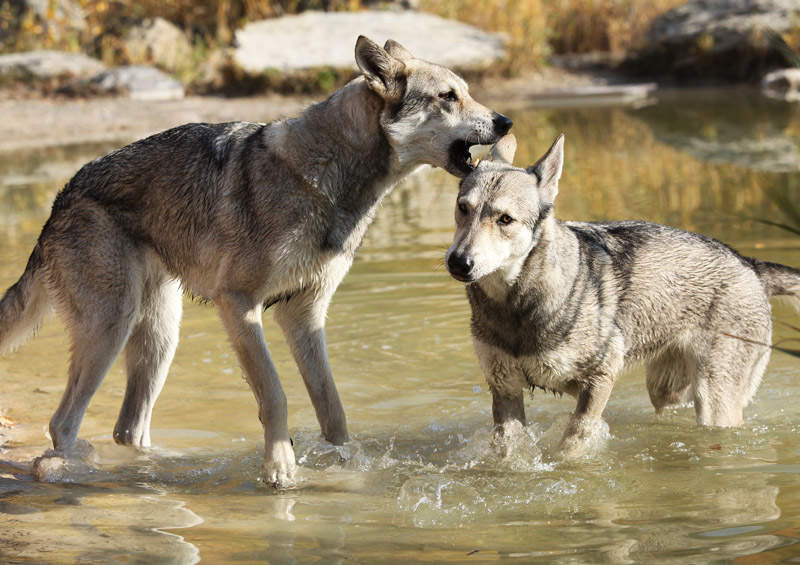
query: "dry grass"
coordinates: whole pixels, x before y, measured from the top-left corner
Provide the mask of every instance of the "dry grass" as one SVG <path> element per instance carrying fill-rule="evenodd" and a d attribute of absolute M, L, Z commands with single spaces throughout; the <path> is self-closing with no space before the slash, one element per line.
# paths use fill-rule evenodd
<path fill-rule="evenodd" d="M 233 31 L 248 21 L 294 13 L 309 9 L 354 10 L 361 8 L 360 0 L 140 0 L 76 0 L 83 10 L 87 26 L 81 31 L 70 29 L 67 20 L 58 17 L 59 0 L 49 0 L 46 22 L 42 21 L 31 12 L 23 12 L 17 0 L 0 0 L 0 51 L 7 52 L 46 48 L 85 52 L 109 63 L 126 62 L 119 40 L 129 28 L 145 18 L 162 17 L 176 24 L 192 38 L 193 43 L 207 51 L 216 46 L 229 44 L 233 37 Z"/>
<path fill-rule="evenodd" d="M 553 32 L 551 42 L 556 53 L 584 53 L 594 51 L 623 51 L 640 45 L 651 23 L 656 17 L 685 2 L 685 0 L 558 0 L 549 3 L 548 23 Z"/>
<path fill-rule="evenodd" d="M 81 31 L 72 30 L 56 16 L 59 0 L 51 0 L 48 21 L 44 23 L 31 14 L 18 12 L 21 3 L 17 0 L 0 0 L 0 53 L 45 48 L 80 51 L 99 58 L 110 65 L 130 62 L 121 40 L 129 28 L 144 18 L 159 16 L 174 22 L 191 37 L 195 52 L 187 68 L 178 73 L 184 82 L 192 82 L 197 67 L 220 48 L 230 44 L 234 31 L 248 21 L 311 9 L 356 10 L 363 8 L 365 0 L 195 0 L 78 0 L 85 14 L 87 26 Z M 686 0 L 420 0 L 422 10 L 469 23 L 486 30 L 506 33 L 508 39 L 506 60 L 491 69 L 505 76 L 519 75 L 524 70 L 544 66 L 550 54 L 581 53 L 596 51 L 620 52 L 640 46 L 653 19 Z M 800 25 L 783 36 L 795 49 L 800 43 Z"/>
<path fill-rule="evenodd" d="M 503 70 L 508 74 L 515 74 L 526 68 L 543 65 L 549 53 L 583 53 L 595 51 L 622 51 L 638 45 L 655 17 L 686 1 L 684 0 L 434 0 L 422 0 L 422 9 L 439 15 L 464 21 L 486 30 L 507 33 L 509 54 Z"/>
<path fill-rule="evenodd" d="M 546 0 L 422 0 L 421 9 L 447 18 L 456 19 L 486 30 L 506 33 L 508 37 L 507 49 L 509 54 L 501 69 L 505 74 L 513 75 L 526 68 L 543 64 L 550 52 L 547 18 Z"/>
<path fill-rule="evenodd" d="M 0 31 L 16 24 L 17 29 L 2 47 L 3 52 L 35 48 L 56 48 L 74 51 L 81 50 L 109 62 L 125 60 L 119 39 L 130 26 L 143 18 L 159 16 L 174 22 L 205 48 L 227 44 L 232 40 L 234 30 L 248 21 L 311 9 L 358 10 L 364 6 L 361 0 L 144 0 L 136 2 L 123 0 L 78 0 L 86 16 L 87 26 L 82 32 L 72 31 L 56 17 L 58 0 L 50 0 L 50 20 L 45 26 L 31 14 L 16 13 L 19 3 L 12 0 L 0 0 Z M 502 68 L 505 74 L 516 74 L 522 70 L 544 64 L 549 53 L 577 53 L 598 50 L 622 50 L 634 45 L 640 40 L 653 18 L 684 0 L 422 0 L 420 9 L 472 24 L 484 29 L 508 34 L 508 56 Z"/>

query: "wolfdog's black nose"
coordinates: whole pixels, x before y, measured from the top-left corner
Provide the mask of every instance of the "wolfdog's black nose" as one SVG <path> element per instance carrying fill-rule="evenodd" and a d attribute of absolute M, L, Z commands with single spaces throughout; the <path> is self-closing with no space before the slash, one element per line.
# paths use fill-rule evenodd
<path fill-rule="evenodd" d="M 456 253 L 452 253 L 448 258 L 447 265 L 449 271 L 453 276 L 464 278 L 468 277 L 474 265 L 474 261 L 472 257 L 467 256 Z"/>
<path fill-rule="evenodd" d="M 512 128 L 513 122 L 507 117 L 503 115 L 498 113 L 493 119 L 493 124 L 496 135 L 502 136 L 506 134 Z"/>

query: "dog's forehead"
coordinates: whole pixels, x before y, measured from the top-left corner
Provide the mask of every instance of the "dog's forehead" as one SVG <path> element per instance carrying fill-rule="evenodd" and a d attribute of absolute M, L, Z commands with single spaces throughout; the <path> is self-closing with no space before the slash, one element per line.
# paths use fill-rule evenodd
<path fill-rule="evenodd" d="M 523 169 L 501 162 L 482 160 L 474 171 L 467 176 L 462 183 L 461 189 L 464 193 L 468 192 L 481 198 L 491 198 L 495 199 L 505 194 L 515 195 L 528 192 L 536 188 L 536 178 L 529 174 Z"/>
<path fill-rule="evenodd" d="M 449 90 L 454 90 L 461 94 L 468 93 L 468 88 L 467 83 L 455 73 L 449 69 L 420 59 L 416 59 L 406 64 L 407 70 L 407 78 L 409 85 L 416 90 L 423 91 L 439 92 Z"/>
<path fill-rule="evenodd" d="M 526 215 L 532 211 L 538 209 L 539 199 L 536 178 L 528 174 L 523 170 L 504 163 L 484 162 L 471 173 L 461 183 L 458 197 L 459 201 L 466 201 L 472 207 L 483 209 L 484 205 L 488 205 L 492 210 L 511 213 L 516 217 L 521 214 Z"/>

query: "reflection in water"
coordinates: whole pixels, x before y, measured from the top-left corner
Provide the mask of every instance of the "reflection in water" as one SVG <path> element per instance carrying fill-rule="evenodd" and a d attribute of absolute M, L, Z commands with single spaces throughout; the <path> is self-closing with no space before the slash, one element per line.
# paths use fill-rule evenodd
<path fill-rule="evenodd" d="M 339 448 L 321 441 L 312 408 L 280 332 L 266 315 L 265 331 L 288 396 L 291 429 L 301 469 L 297 489 L 276 494 L 260 485 L 261 432 L 254 400 L 237 367 L 213 308 L 187 302 L 179 350 L 154 415 L 153 449 L 139 453 L 113 445 L 110 433 L 125 389 L 121 365 L 114 367 L 90 407 L 80 434 L 96 447 L 95 453 L 71 475 L 72 484 L 44 485 L 31 482 L 26 467 L 50 443 L 44 431 L 63 389 L 67 348 L 59 321 L 47 322 L 40 337 L 0 363 L 3 395 L 0 410 L 17 424 L 0 430 L 0 558 L 12 561 L 69 561 L 206 562 L 347 563 L 471 562 L 504 559 L 540 563 L 725 561 L 756 553 L 766 560 L 791 555 L 800 536 L 800 489 L 794 481 L 800 462 L 796 444 L 800 414 L 800 361 L 776 354 L 743 428 L 736 430 L 697 429 L 691 408 L 677 408 L 658 418 L 653 415 L 640 370 L 623 377 L 614 390 L 595 449 L 581 462 L 562 463 L 553 450 L 573 401 L 538 394 L 525 400 L 532 423 L 516 432 L 510 456 L 502 459 L 490 448 L 490 399 L 471 349 L 463 288 L 445 274 L 441 260 L 452 235 L 455 180 L 440 171 L 423 170 L 399 187 L 385 203 L 331 309 L 328 326 L 330 356 L 355 439 Z M 798 144 L 797 109 L 727 93 L 724 107 L 700 97 L 675 96 L 646 109 L 602 108 L 514 111 L 520 164 L 530 163 L 561 130 L 567 133 L 567 158 L 556 214 L 565 219 L 643 218 L 706 232 L 762 258 L 800 266 L 800 251 L 795 241 L 772 227 L 738 220 L 742 215 L 781 219 L 774 193 L 794 201 L 800 175 L 760 165 L 747 152 L 731 153 L 731 141 L 782 138 Z M 81 164 L 113 148 L 97 145 L 0 156 L 0 287 L 12 284 L 20 274 L 57 190 Z M 775 316 L 796 322 L 796 313 L 777 307 Z"/>
<path fill-rule="evenodd" d="M 755 170 L 773 172 L 800 172 L 800 141 L 797 136 L 800 125 L 800 107 L 796 104 L 764 97 L 755 91 L 745 91 L 734 97 L 714 90 L 697 93 L 689 105 L 679 96 L 664 95 L 662 103 L 635 110 L 630 113 L 648 124 L 659 141 L 686 152 L 700 160 L 715 163 L 728 163 Z"/>

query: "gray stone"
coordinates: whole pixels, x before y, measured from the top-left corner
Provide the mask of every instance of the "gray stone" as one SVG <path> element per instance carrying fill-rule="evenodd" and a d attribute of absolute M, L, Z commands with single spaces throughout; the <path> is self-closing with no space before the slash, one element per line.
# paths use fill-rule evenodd
<path fill-rule="evenodd" d="M 270 68 L 286 71 L 328 66 L 339 68 L 354 68 L 354 45 L 359 35 L 364 35 L 381 44 L 388 38 L 397 40 L 418 57 L 452 67 L 467 69 L 486 67 L 504 56 L 504 41 L 501 35 L 488 33 L 468 25 L 428 14 L 409 11 L 314 12 L 310 11 L 301 14 L 253 22 L 236 32 L 237 47 L 233 59 L 245 72 L 256 74 Z"/>
<path fill-rule="evenodd" d="M 648 42 L 682 44 L 694 41 L 702 35 L 710 36 L 716 41 L 709 47 L 713 50 L 722 50 L 740 41 L 742 37 L 757 29 L 770 29 L 779 32 L 787 31 L 793 23 L 793 18 L 800 13 L 800 4 L 795 0 L 689 0 L 688 2 L 669 11 L 654 21 L 647 35 Z"/>
<path fill-rule="evenodd" d="M 78 54 L 55 51 L 42 50 L 10 54 L 6 55 L 0 55 L 0 77 L 13 78 L 30 78 L 47 79 L 61 77 L 86 77 L 94 75 L 104 70 L 105 66 L 99 61 L 82 54 Z"/>
<path fill-rule="evenodd" d="M 690 0 L 684 4 L 669 11 L 654 20 L 646 37 L 645 44 L 628 62 L 626 66 L 653 74 L 667 73 L 679 78 L 750 80 L 760 78 L 764 70 L 785 64 L 788 56 L 786 46 L 777 34 L 790 30 L 800 18 L 800 2 L 796 0 Z"/>
<path fill-rule="evenodd" d="M 147 19 L 131 29 L 122 40 L 126 53 L 131 63 L 152 63 L 170 71 L 178 70 L 190 64 L 192 49 L 191 44 L 185 34 L 176 26 L 163 18 L 158 18 Z"/>
<path fill-rule="evenodd" d="M 793 68 L 777 70 L 767 74 L 762 80 L 762 91 L 769 97 L 793 102 L 800 101 L 800 68 Z"/>
<path fill-rule="evenodd" d="M 184 98 L 184 88 L 179 82 L 159 70 L 152 67 L 137 65 L 132 65 L 113 68 L 103 72 L 92 78 L 90 82 L 91 86 L 100 91 L 110 93 L 127 92 L 131 98 L 142 100 L 172 100 Z"/>

